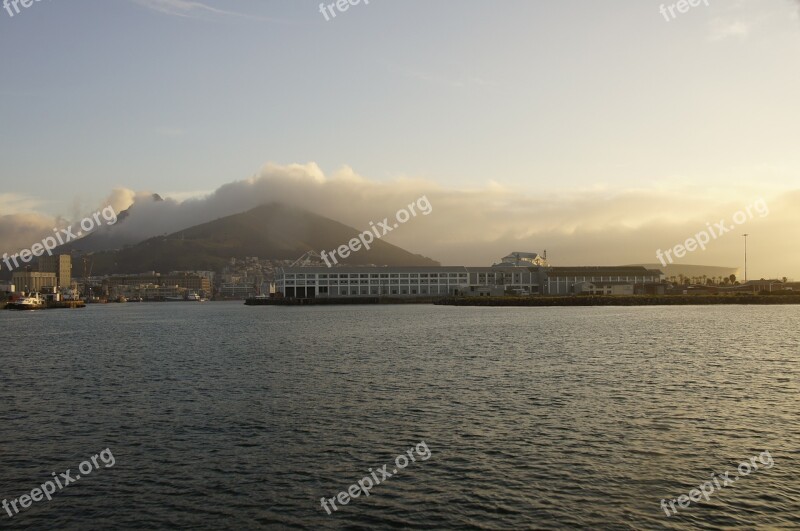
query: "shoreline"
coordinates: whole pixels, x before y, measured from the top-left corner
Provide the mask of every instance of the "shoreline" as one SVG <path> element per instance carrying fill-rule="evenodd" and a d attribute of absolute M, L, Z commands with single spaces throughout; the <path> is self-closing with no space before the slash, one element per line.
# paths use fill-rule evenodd
<path fill-rule="evenodd" d="M 420 298 L 374 297 L 295 299 L 276 298 L 262 299 L 247 299 L 244 304 L 248 306 L 337 306 L 360 305 L 401 305 L 422 304 L 446 306 L 522 307 L 580 307 L 603 306 L 697 306 L 720 305 L 789 305 L 800 304 L 800 293 L 794 294 L 768 295 L 740 294 L 708 295 L 648 295 L 616 296 L 610 295 L 549 297 L 545 296 L 519 297 L 506 296 L 498 297 L 430 297 Z"/>
<path fill-rule="evenodd" d="M 615 296 L 604 295 L 596 296 L 536 297 L 521 298 L 517 297 L 487 297 L 449 298 L 433 303 L 438 305 L 461 306 L 514 307 L 573 307 L 610 306 L 690 306 L 727 305 L 787 305 L 800 304 L 800 294 L 780 295 L 727 294 L 723 295 L 649 295 Z"/>

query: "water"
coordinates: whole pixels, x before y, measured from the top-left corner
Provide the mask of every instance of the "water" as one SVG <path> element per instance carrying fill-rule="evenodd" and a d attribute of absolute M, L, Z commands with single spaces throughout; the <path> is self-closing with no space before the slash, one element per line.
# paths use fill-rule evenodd
<path fill-rule="evenodd" d="M 248 529 L 265 528 L 568 529 L 716 529 L 738 527 L 800 528 L 800 415 L 798 411 L 798 358 L 800 309 L 796 307 L 526 308 L 464 308 L 421 306 L 304 307 L 298 308 L 246 307 L 237 303 L 96 305 L 83 310 L 0 314 L 0 498 L 14 500 L 52 477 L 109 448 L 115 466 L 100 468 L 12 518 L 0 511 L 0 529 Z M 425 440 L 431 459 L 416 462 L 329 516 L 320 504 L 381 466 Z M 661 498 L 674 499 L 710 479 L 713 473 L 735 472 L 738 463 L 769 450 L 775 466 L 759 470 L 668 518 L 660 506 Z"/>

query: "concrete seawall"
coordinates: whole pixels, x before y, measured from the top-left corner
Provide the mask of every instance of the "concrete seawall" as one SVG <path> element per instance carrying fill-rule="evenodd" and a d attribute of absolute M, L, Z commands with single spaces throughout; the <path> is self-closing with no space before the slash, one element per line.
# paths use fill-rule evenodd
<path fill-rule="evenodd" d="M 652 296 L 648 295 L 636 296 L 578 296 L 556 297 L 491 297 L 449 298 L 433 303 L 440 305 L 465 306 L 497 306 L 542 307 L 592 306 L 651 306 L 674 305 L 777 305 L 800 304 L 800 294 L 782 295 L 766 295 L 737 294 L 733 295 L 668 295 Z"/>

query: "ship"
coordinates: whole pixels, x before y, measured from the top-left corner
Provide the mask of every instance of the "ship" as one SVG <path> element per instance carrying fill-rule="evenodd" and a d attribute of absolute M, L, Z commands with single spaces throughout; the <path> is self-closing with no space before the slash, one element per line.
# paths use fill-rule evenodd
<path fill-rule="evenodd" d="M 182 297 L 165 297 L 165 301 L 170 302 L 205 302 L 205 299 L 200 297 L 197 293 L 191 292 Z"/>
<path fill-rule="evenodd" d="M 23 311 L 30 310 L 45 309 L 45 299 L 41 297 L 39 293 L 32 293 L 18 299 L 8 302 L 6 308 L 13 310 L 21 310 Z"/>

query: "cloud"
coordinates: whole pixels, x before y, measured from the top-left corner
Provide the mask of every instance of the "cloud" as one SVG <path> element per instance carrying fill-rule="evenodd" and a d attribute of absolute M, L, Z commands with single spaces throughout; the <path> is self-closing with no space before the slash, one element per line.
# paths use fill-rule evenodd
<path fill-rule="evenodd" d="M 656 262 L 656 250 L 673 248 L 707 227 L 706 222 L 731 221 L 733 214 L 758 200 L 764 192 L 755 178 L 753 187 L 737 186 L 735 192 L 709 189 L 683 181 L 620 191 L 606 187 L 543 192 L 531 197 L 492 181 L 477 190 L 450 189 L 424 179 L 402 178 L 387 182 L 368 179 L 347 166 L 327 176 L 315 163 L 284 165 L 269 164 L 251 178 L 226 184 L 207 196 L 180 201 L 168 198 L 154 202 L 151 192 L 116 191 L 107 199 L 121 209 L 133 201 L 128 218 L 97 235 L 125 243 L 135 243 L 154 236 L 171 233 L 272 202 L 284 202 L 362 230 L 386 218 L 392 219 L 397 212 L 425 194 L 434 208 L 430 215 L 413 218 L 386 237 L 388 242 L 447 264 L 490 265 L 510 251 L 545 251 L 554 265 L 612 265 Z M 763 218 L 757 215 L 740 228 L 710 243 L 708 250 L 691 253 L 679 263 L 740 267 L 742 259 L 742 231 L 750 232 L 751 272 L 754 277 L 782 275 L 800 278 L 800 250 L 793 250 L 794 229 L 800 222 L 800 190 L 765 196 L 771 213 Z M 24 247 L 41 238 L 25 237 Z"/>
<path fill-rule="evenodd" d="M 11 194 L 0 194 L 0 207 L 6 214 L 0 216 L 0 256 L 4 253 L 13 254 L 23 249 L 30 249 L 33 244 L 39 242 L 45 237 L 51 235 L 54 228 L 65 228 L 80 222 L 83 218 L 108 206 L 112 206 L 118 214 L 133 205 L 136 195 L 133 191 L 121 188 L 113 190 L 105 200 L 94 209 L 68 218 L 61 215 L 50 216 L 35 211 L 45 204 L 40 201 L 29 198 L 24 198 Z"/>
<path fill-rule="evenodd" d="M 238 12 L 220 9 L 199 1 L 189 0 L 131 0 L 135 3 L 146 8 L 168 15 L 190 18 L 199 18 L 202 14 L 209 15 L 244 18 L 253 20 L 277 22 L 277 20 Z"/>
<path fill-rule="evenodd" d="M 394 214 L 425 194 L 435 208 L 431 215 L 417 217 L 386 237 L 389 242 L 448 264 L 488 265 L 511 250 L 549 251 L 550 257 L 559 265 L 653 263 L 656 249 L 668 249 L 706 228 L 706 223 L 727 219 L 759 198 L 761 190 L 740 188 L 736 196 L 683 183 L 628 190 L 603 188 L 554 192 L 532 197 L 491 182 L 479 190 L 450 190 L 428 180 L 404 178 L 388 182 L 370 180 L 347 166 L 328 176 L 314 163 L 283 166 L 269 164 L 250 179 L 228 183 L 206 197 L 179 202 L 171 199 L 153 203 L 148 192 L 139 194 L 128 219 L 112 229 L 130 241 L 179 230 L 275 201 L 291 204 L 362 230 Z M 789 228 L 800 222 L 800 192 L 767 198 L 772 213 L 767 218 L 756 217 L 743 226 L 752 234 L 751 245 L 762 252 L 753 267 L 759 262 L 766 272 L 800 275 L 800 256 L 792 255 L 784 243 L 794 238 Z M 708 251 L 691 254 L 682 263 L 735 266 L 741 261 L 740 238 L 730 235 L 713 242 Z"/>
<path fill-rule="evenodd" d="M 45 202 L 36 198 L 34 198 L 18 194 L 8 193 L 0 193 L 0 211 L 7 215 L 12 214 L 29 212 L 37 209 L 43 206 Z"/>

